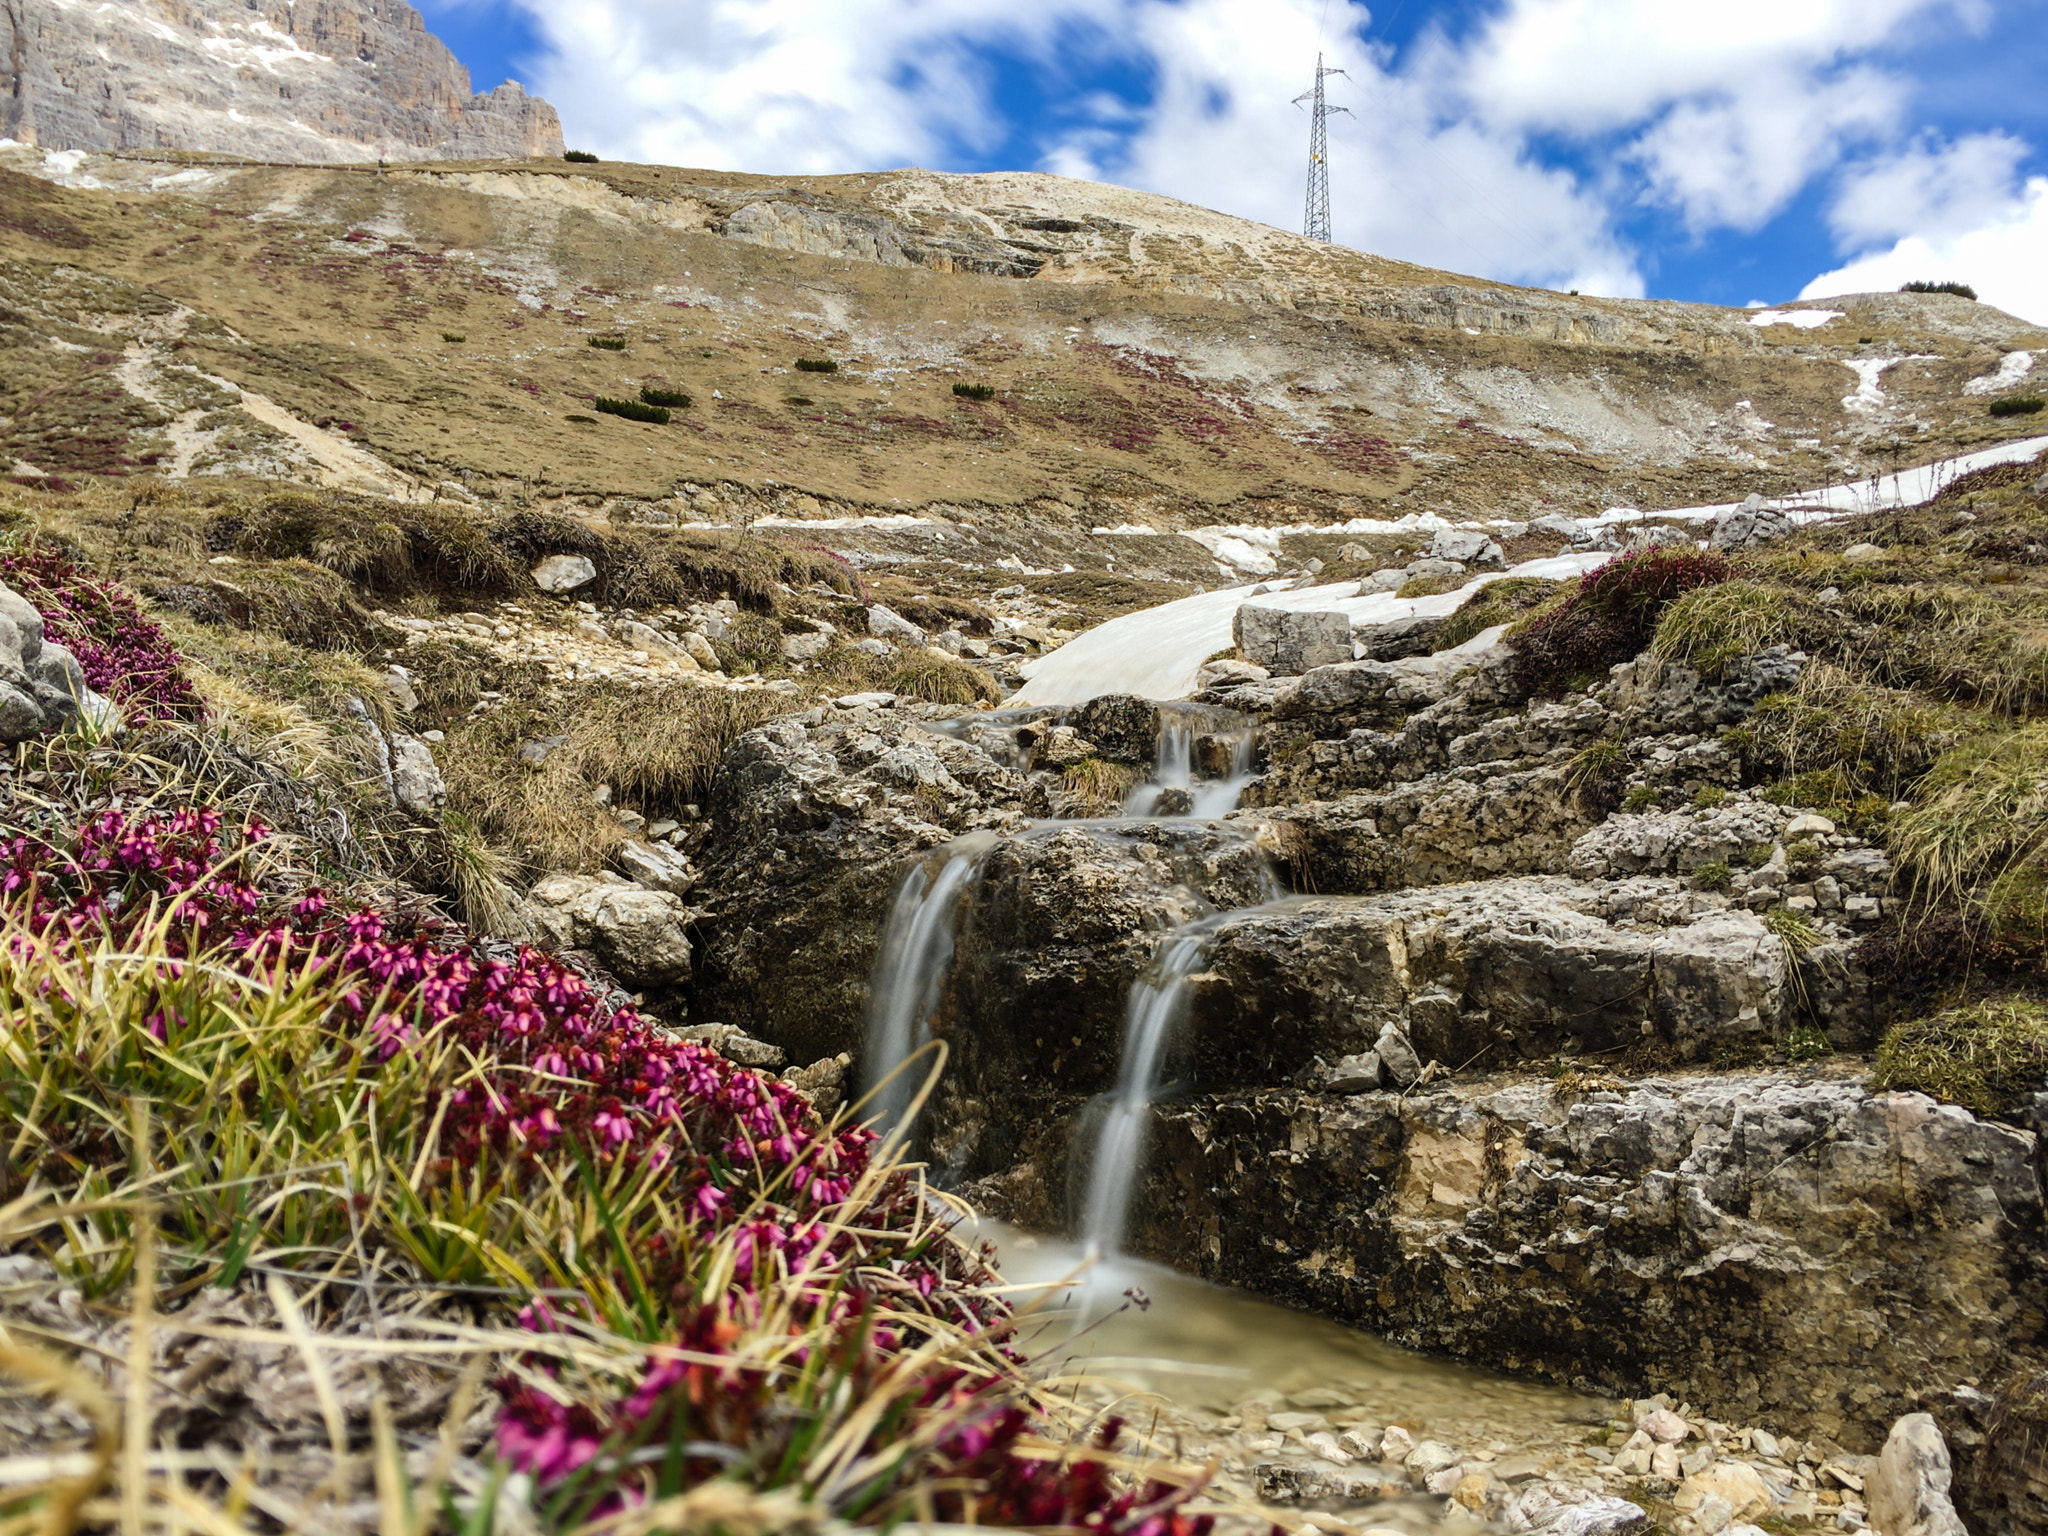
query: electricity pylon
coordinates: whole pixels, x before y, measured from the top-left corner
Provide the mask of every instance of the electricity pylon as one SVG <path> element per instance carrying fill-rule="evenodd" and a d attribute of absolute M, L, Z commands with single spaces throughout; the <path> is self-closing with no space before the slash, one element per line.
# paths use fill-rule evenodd
<path fill-rule="evenodd" d="M 1310 155 L 1303 231 L 1309 238 L 1327 242 L 1332 239 L 1328 170 L 1327 117 L 1337 112 L 1350 113 L 1348 108 L 1327 106 L 1323 82 L 1327 76 L 1346 75 L 1345 70 L 1325 68 L 1319 52 L 1313 89 L 1294 99 L 1296 106 L 1312 99 Z"/>

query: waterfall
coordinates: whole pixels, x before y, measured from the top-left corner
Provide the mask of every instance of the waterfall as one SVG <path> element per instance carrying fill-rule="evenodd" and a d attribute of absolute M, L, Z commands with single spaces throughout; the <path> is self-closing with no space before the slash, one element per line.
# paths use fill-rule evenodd
<path fill-rule="evenodd" d="M 1162 1059 L 1171 1033 L 1187 1006 L 1190 979 L 1205 962 L 1217 921 L 1213 916 L 1182 927 L 1161 941 L 1145 974 L 1133 983 L 1127 1002 L 1125 1038 L 1118 1083 L 1103 1113 L 1090 1164 L 1082 1233 L 1090 1253 L 1111 1257 L 1121 1249 L 1131 1203 L 1142 1175 L 1150 1105 L 1159 1090 Z"/>
<path fill-rule="evenodd" d="M 994 839 L 992 834 L 977 834 L 946 845 L 935 874 L 930 859 L 914 867 L 900 885 L 870 980 L 866 1086 L 878 1090 L 873 1101 L 874 1116 L 885 1133 L 896 1130 L 916 1093 L 920 1079 L 914 1070 L 900 1073 L 883 1088 L 883 1081 L 929 1038 L 931 1021 L 943 992 L 953 957 L 958 917 Z"/>
<path fill-rule="evenodd" d="M 1233 712 L 1161 704 L 1154 770 L 1148 781 L 1132 789 L 1125 802 L 1125 813 L 1136 817 L 1189 816 L 1199 819 L 1215 819 L 1235 810 L 1240 795 L 1253 774 L 1255 734 L 1249 721 Z M 1197 750 L 1202 741 L 1227 744 L 1230 759 L 1222 775 L 1197 779 Z"/>

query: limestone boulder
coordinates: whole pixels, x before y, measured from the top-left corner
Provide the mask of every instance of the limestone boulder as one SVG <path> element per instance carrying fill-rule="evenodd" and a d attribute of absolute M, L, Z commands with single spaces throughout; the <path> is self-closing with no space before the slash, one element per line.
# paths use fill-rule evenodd
<path fill-rule="evenodd" d="M 692 949 L 686 930 L 691 913 L 681 900 L 668 892 L 645 889 L 618 878 L 555 874 L 539 881 L 521 907 L 528 928 L 556 947 L 587 952 L 630 988 L 663 988 L 684 981 L 690 973 Z"/>
<path fill-rule="evenodd" d="M 586 557 L 578 555 L 557 554 L 543 558 L 532 570 L 532 580 L 543 590 L 557 595 L 576 590 L 595 580 L 597 573 L 594 563 Z"/>
<path fill-rule="evenodd" d="M 921 648 L 927 644 L 927 636 L 924 630 L 885 605 L 875 604 L 867 609 L 866 618 L 869 635 L 902 646 Z"/>
<path fill-rule="evenodd" d="M 430 816 L 446 804 L 446 784 L 428 743 L 415 735 L 393 736 L 390 745 L 391 786 L 394 800 L 399 807 L 418 816 Z"/>
<path fill-rule="evenodd" d="M 1218 918 L 1208 966 L 1196 983 L 1188 1021 L 1200 1082 L 1212 1089 L 1275 1085 L 1295 1080 L 1315 1063 L 1375 1052 L 1387 1075 L 1406 1086 L 1431 1059 L 1450 1066 L 1480 1059 L 1498 1067 L 1522 1060 L 1616 1051 L 1658 1038 L 1681 1060 L 1774 1038 L 1786 1021 L 1787 970 L 1783 943 L 1749 912 L 1723 911 L 1690 918 L 1688 895 L 1673 883 L 1638 882 L 1632 907 L 1602 887 L 1539 877 L 1455 885 L 1360 898 L 1302 898 Z"/>
<path fill-rule="evenodd" d="M 1297 676 L 1319 667 L 1353 660 L 1350 619 L 1342 612 L 1304 612 L 1247 604 L 1237 610 L 1233 620 L 1233 637 L 1243 658 L 1274 676 Z"/>
<path fill-rule="evenodd" d="M 1484 530 L 1442 529 L 1434 535 L 1429 552 L 1430 558 L 1456 562 L 1479 569 L 1499 569 L 1505 565 L 1504 554 L 1499 544 Z"/>

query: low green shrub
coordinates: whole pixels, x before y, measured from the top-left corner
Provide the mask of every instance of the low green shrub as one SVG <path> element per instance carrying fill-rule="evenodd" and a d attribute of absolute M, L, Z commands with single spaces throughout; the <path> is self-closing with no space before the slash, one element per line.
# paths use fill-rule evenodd
<path fill-rule="evenodd" d="M 692 403 L 692 397 L 686 392 L 648 387 L 642 387 L 639 393 L 640 400 L 646 404 L 657 407 L 680 409 L 689 407 Z"/>
<path fill-rule="evenodd" d="M 562 159 L 572 163 L 590 164 L 599 163 L 599 157 L 593 153 L 576 150 L 569 150 L 564 152 Z"/>
<path fill-rule="evenodd" d="M 586 337 L 587 345 L 593 348 L 622 353 L 628 345 L 624 338 L 613 336 L 593 336 Z"/>
<path fill-rule="evenodd" d="M 954 383 L 951 392 L 957 397 L 978 400 L 987 400 L 993 398 L 996 392 L 993 386 L 981 383 Z"/>
<path fill-rule="evenodd" d="M 1784 1038 L 1783 1047 L 1788 1058 L 1795 1063 L 1814 1060 L 1832 1053 L 1833 1045 L 1825 1030 L 1810 1024 L 1799 1024 L 1789 1029 Z"/>
<path fill-rule="evenodd" d="M 1700 865 L 1693 872 L 1694 882 L 1699 889 L 1712 892 L 1728 889 L 1732 879 L 1732 873 L 1728 864 L 1720 861 L 1712 861 Z"/>
<path fill-rule="evenodd" d="M 663 406 L 648 404 L 638 400 L 624 400 L 607 397 L 598 397 L 594 402 L 594 408 L 600 412 L 639 422 L 661 425 L 668 425 L 672 417 L 669 409 Z"/>
<path fill-rule="evenodd" d="M 2048 405 L 2048 401 L 2037 395 L 2024 396 L 2009 396 L 1992 401 L 1988 412 L 1995 417 L 2005 417 L 2040 413 Z"/>
<path fill-rule="evenodd" d="M 451 333 L 443 332 L 442 337 L 443 343 L 460 344 L 466 342 L 466 334 Z"/>
<path fill-rule="evenodd" d="M 1469 597 L 1431 636 L 1432 649 L 1439 652 L 1463 644 L 1490 627 L 1524 618 L 1563 593 L 1564 584 L 1538 577 L 1508 577 L 1489 582 Z"/>
<path fill-rule="evenodd" d="M 1873 1087 L 1916 1090 L 1984 1116 L 2006 1116 L 2019 1111 L 2048 1080 L 2048 1007 L 2026 998 L 1990 998 L 1894 1027 L 1879 1046 Z"/>
<path fill-rule="evenodd" d="M 1721 786 L 1709 784 L 1701 786 L 1695 793 L 1693 803 L 1696 809 L 1704 810 L 1711 809 L 1725 802 L 1728 798 L 1728 791 Z"/>
<path fill-rule="evenodd" d="M 1904 283 L 1898 291 L 1905 293 L 1933 294 L 1938 293 L 1955 295 L 1973 301 L 1977 299 L 1977 293 L 1971 285 L 1956 281 L 1937 281 L 1915 280 Z"/>
<path fill-rule="evenodd" d="M 1629 812 L 1638 812 L 1658 805 L 1661 798 L 1660 790 L 1651 785 L 1638 785 L 1628 790 L 1622 801 L 1622 809 Z"/>
<path fill-rule="evenodd" d="M 838 372 L 839 365 L 836 360 L 826 359 L 798 358 L 793 365 L 800 372 L 829 374 Z"/>

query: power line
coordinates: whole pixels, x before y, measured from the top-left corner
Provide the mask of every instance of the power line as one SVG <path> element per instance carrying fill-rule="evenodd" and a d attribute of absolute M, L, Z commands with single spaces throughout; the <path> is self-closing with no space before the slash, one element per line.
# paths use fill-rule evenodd
<path fill-rule="evenodd" d="M 1332 240 L 1328 165 L 1327 118 L 1334 113 L 1350 113 L 1348 108 L 1327 106 L 1324 83 L 1327 76 L 1347 75 L 1343 69 L 1326 69 L 1319 51 L 1313 89 L 1294 99 L 1296 106 L 1312 99 L 1310 154 L 1303 231 L 1309 238 L 1327 242 Z"/>

